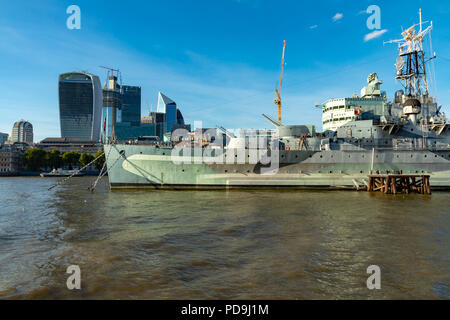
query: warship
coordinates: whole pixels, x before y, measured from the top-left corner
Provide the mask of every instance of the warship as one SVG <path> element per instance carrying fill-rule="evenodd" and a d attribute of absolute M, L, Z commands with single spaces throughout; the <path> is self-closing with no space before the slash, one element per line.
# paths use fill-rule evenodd
<path fill-rule="evenodd" d="M 420 12 L 420 22 L 403 31 L 401 39 L 390 41 L 398 44 L 399 53 L 395 63 L 396 71 L 395 77 L 404 87 L 395 93 L 393 101 L 389 101 L 385 92 L 381 90 L 382 83 L 375 72 L 370 74 L 359 96 L 331 99 L 315 107 L 322 109 L 323 132 L 317 132 L 314 125 L 284 125 L 281 120 L 281 88 L 282 70 L 280 80 L 280 90 L 275 90 L 279 114 L 278 121 L 262 115 L 274 125 L 274 130 L 242 130 L 238 136 L 222 128 L 226 142 L 213 133 L 207 136 L 197 129 L 195 134 L 179 128 L 172 133 L 171 143 L 143 143 L 143 139 L 125 142 L 111 141 L 104 145 L 110 188 L 201 189 L 258 188 L 300 188 L 353 189 L 367 184 L 369 173 L 378 173 L 426 174 L 430 176 L 431 189 L 450 189 L 450 142 L 449 125 L 435 98 L 430 96 L 426 65 L 435 57 L 426 58 L 423 46 L 424 39 L 432 30 L 432 22 L 423 22 Z"/>

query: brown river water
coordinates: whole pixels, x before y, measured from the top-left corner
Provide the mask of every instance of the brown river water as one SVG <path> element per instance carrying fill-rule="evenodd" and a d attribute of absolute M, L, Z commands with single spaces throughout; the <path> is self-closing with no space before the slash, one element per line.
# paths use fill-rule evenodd
<path fill-rule="evenodd" d="M 436 191 L 431 195 L 387 195 L 375 193 L 342 191 L 109 191 L 106 177 L 93 194 L 86 189 L 95 177 L 76 178 L 50 191 L 46 191 L 58 178 L 0 178 L 0 298 L 5 299 L 450 299 L 450 193 Z M 81 290 L 68 290 L 66 268 L 71 265 L 79 265 L 81 272 Z M 378 265 L 381 270 L 381 290 L 369 290 L 366 285 L 369 265 Z"/>

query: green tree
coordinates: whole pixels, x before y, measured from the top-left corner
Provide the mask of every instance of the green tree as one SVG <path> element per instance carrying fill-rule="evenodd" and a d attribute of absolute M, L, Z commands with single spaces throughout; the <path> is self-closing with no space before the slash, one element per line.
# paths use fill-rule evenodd
<path fill-rule="evenodd" d="M 25 168 L 32 171 L 37 171 L 44 167 L 46 164 L 46 152 L 43 150 L 39 148 L 34 148 L 32 149 L 28 149 L 26 150 L 22 159 L 22 162 Z"/>
<path fill-rule="evenodd" d="M 89 163 L 94 160 L 94 156 L 89 153 L 83 152 L 80 157 L 79 159 L 79 163 L 84 167 L 85 166 Z"/>
<path fill-rule="evenodd" d="M 56 169 L 60 168 L 62 164 L 62 160 L 61 155 L 59 150 L 51 150 L 51 151 L 46 153 L 46 166 L 52 169 Z"/>
<path fill-rule="evenodd" d="M 105 161 L 105 156 L 103 151 L 99 151 L 95 154 L 94 158 L 101 156 L 95 163 L 97 170 L 101 170 L 106 160 Z"/>
<path fill-rule="evenodd" d="M 69 152 L 65 152 L 62 156 L 62 159 L 64 164 L 69 167 L 69 170 L 72 170 L 74 165 L 78 164 L 78 160 L 80 159 L 80 154 L 76 151 L 67 151 Z"/>

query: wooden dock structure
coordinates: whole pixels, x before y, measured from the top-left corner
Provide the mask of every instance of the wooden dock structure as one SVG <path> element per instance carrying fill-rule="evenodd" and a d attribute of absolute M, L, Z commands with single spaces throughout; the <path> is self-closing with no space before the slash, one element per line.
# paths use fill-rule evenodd
<path fill-rule="evenodd" d="M 367 191 L 380 191 L 386 194 L 408 193 L 431 194 L 430 181 L 430 175 L 418 174 L 370 174 L 368 176 L 369 180 L 368 184 Z"/>

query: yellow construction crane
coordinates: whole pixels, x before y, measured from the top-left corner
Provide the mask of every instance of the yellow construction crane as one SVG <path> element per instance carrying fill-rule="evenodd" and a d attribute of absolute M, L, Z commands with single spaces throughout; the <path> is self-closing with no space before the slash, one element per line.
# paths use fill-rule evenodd
<path fill-rule="evenodd" d="M 281 125 L 282 124 L 281 107 L 281 95 L 282 81 L 283 75 L 284 61 L 286 42 L 286 40 L 284 40 L 283 43 L 282 59 L 281 66 L 281 72 L 280 76 L 279 89 L 275 89 L 275 95 L 276 97 L 274 101 L 275 104 L 278 105 L 278 121 Z"/>

